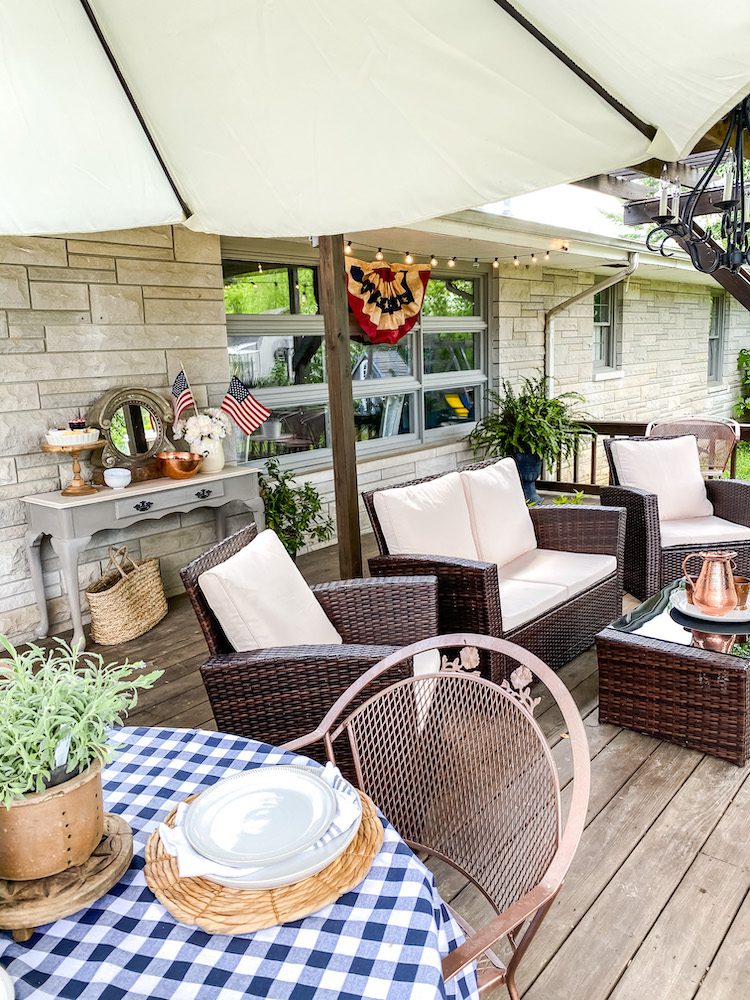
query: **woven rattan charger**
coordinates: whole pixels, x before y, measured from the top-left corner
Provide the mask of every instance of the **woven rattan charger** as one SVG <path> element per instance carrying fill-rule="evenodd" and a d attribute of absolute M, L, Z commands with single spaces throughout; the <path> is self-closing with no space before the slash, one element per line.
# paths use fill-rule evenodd
<path fill-rule="evenodd" d="M 361 882 L 369 870 L 383 842 L 383 827 L 372 802 L 361 790 L 362 817 L 359 829 L 352 842 L 340 856 L 320 872 L 292 885 L 257 891 L 224 887 L 203 877 L 179 878 L 177 860 L 164 849 L 158 830 L 153 832 L 147 844 L 145 874 L 148 886 L 163 905 L 181 923 L 197 926 L 208 933 L 227 934 L 245 934 L 305 917 L 334 902 Z M 174 825 L 176 809 L 170 813 L 165 822 L 169 827 Z"/>

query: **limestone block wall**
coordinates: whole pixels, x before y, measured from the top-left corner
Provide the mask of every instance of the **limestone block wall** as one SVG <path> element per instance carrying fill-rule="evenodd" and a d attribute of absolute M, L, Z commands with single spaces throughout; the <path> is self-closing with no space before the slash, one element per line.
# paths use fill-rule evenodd
<path fill-rule="evenodd" d="M 31 635 L 37 619 L 23 543 L 25 520 L 21 496 L 59 489 L 69 478 L 69 463 L 39 450 L 44 431 L 87 409 L 107 388 L 131 384 L 151 387 L 166 394 L 181 362 L 186 367 L 199 405 L 217 402 L 226 390 L 228 367 L 219 239 L 177 226 L 54 238 L 0 238 L 0 527 L 0 631 L 20 640 Z M 166 585 L 172 593 L 179 587 L 177 569 L 214 540 L 212 525 L 196 516 L 173 515 L 126 531 L 101 533 L 82 556 L 80 577 L 82 589 L 99 574 L 110 544 L 126 541 L 134 557 L 161 556 Z M 57 561 L 46 544 L 43 555 L 51 622 L 61 632 L 68 622 Z"/>

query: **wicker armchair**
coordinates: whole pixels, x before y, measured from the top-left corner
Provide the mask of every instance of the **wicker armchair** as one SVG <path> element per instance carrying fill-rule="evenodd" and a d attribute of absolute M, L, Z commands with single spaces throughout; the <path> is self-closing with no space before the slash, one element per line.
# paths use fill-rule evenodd
<path fill-rule="evenodd" d="M 181 577 L 204 634 L 211 655 L 200 671 L 219 730 L 277 745 L 311 730 L 340 695 L 375 663 L 399 647 L 437 634 L 436 580 L 425 575 L 417 579 L 367 579 L 320 584 L 310 588 L 343 640 L 343 645 L 279 647 L 239 653 L 232 648 L 204 597 L 198 581 L 201 574 L 227 560 L 256 537 L 255 525 L 248 526 L 207 551 L 181 570 Z M 312 755 L 322 756 L 322 748 Z"/>
<path fill-rule="evenodd" d="M 656 494 L 632 487 L 622 486 L 619 481 L 617 468 L 612 455 L 612 439 L 604 439 L 604 445 L 613 485 L 603 487 L 601 494 L 602 503 L 623 507 L 627 512 L 624 561 L 624 586 L 627 591 L 643 601 L 682 575 L 682 564 L 685 557 L 709 547 L 717 548 L 717 541 L 696 538 L 691 544 L 662 547 L 658 502 Z M 736 480 L 708 479 L 705 484 L 708 498 L 713 505 L 715 516 L 738 526 L 738 539 L 721 539 L 720 547 L 737 551 L 737 573 L 750 576 L 750 537 L 745 529 L 750 528 L 750 483 Z M 632 437 L 627 440 L 646 441 L 647 437 Z"/>
<path fill-rule="evenodd" d="M 474 632 L 511 640 L 540 657 L 544 662 L 557 669 L 591 646 L 597 633 L 621 613 L 623 584 L 622 567 L 625 533 L 625 514 L 621 507 L 569 506 L 559 505 L 532 507 L 530 512 L 539 549 L 611 555 L 617 559 L 617 572 L 530 621 L 510 630 L 504 629 L 498 577 L 498 567 L 493 563 L 431 555 L 391 555 L 374 504 L 375 491 L 362 493 L 381 554 L 368 560 L 372 577 L 430 574 L 438 579 L 439 631 L 445 633 L 469 629 Z M 509 666 L 500 656 L 483 654 L 483 672 L 498 684 L 507 676 Z M 470 470 L 491 465 L 495 459 L 464 467 Z M 438 478 L 431 476 L 398 485 L 408 486 Z"/>
<path fill-rule="evenodd" d="M 505 985 L 512 1000 L 520 998 L 515 979 L 518 965 L 561 888 L 584 829 L 589 794 L 590 764 L 585 730 L 575 703 L 562 681 L 535 656 L 509 642 L 471 634 L 453 634 L 418 643 L 388 657 L 347 690 L 315 730 L 286 748 L 295 751 L 324 739 L 329 758 L 337 762 L 340 744 L 356 748 L 356 782 L 375 802 L 413 850 L 446 862 L 476 887 L 496 914 L 477 931 L 456 914 L 467 939 L 442 960 L 445 981 L 476 961 L 479 996 Z M 474 674 L 462 672 L 476 660 L 476 656 L 461 657 L 438 672 L 393 683 L 393 672 L 419 651 L 472 646 L 514 663 L 511 683 L 501 687 Z M 570 738 L 573 778 L 569 808 L 561 809 L 559 777 L 545 738 L 533 715 L 535 704 L 529 688 L 538 679 L 561 712 Z M 509 954 L 507 965 L 492 950 L 499 942 Z"/>

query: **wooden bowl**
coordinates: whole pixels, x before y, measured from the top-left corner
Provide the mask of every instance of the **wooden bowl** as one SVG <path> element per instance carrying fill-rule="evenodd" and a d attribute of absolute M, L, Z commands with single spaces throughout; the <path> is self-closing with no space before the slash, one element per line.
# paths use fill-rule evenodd
<path fill-rule="evenodd" d="M 162 474 L 172 479 L 183 479 L 190 478 L 198 472 L 203 461 L 203 455 L 197 453 L 176 451 L 159 452 L 156 457 Z"/>

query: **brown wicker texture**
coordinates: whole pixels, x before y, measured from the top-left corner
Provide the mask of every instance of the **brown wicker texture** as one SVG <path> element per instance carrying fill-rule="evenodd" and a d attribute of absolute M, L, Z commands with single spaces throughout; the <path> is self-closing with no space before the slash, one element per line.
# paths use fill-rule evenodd
<path fill-rule="evenodd" d="M 335 760 L 341 743 L 353 751 L 358 785 L 374 799 L 412 849 L 442 859 L 475 884 L 496 914 L 479 932 L 467 927 L 467 940 L 444 959 L 444 974 L 447 980 L 473 961 L 483 957 L 494 944 L 507 936 L 513 953 L 507 968 L 491 953 L 478 969 L 481 993 L 505 983 L 512 998 L 519 998 L 514 978 L 518 964 L 561 885 L 582 834 L 588 801 L 589 755 L 582 720 L 566 687 L 543 662 L 520 647 L 499 639 L 460 633 L 423 641 L 391 655 L 345 693 L 313 733 L 287 748 L 295 750 L 323 736 L 331 758 Z M 530 689 L 537 679 L 546 686 L 552 702 L 561 710 L 570 738 L 574 772 L 571 803 L 564 829 L 557 771 L 546 740 L 532 714 L 537 702 Z M 444 658 L 441 672 L 405 679 L 378 690 L 376 683 L 419 651 L 468 648 L 468 653 L 451 662 Z M 471 672 L 481 649 L 513 663 L 510 683 L 499 686 Z"/>
<path fill-rule="evenodd" d="M 429 576 L 348 581 L 318 585 L 311 590 L 344 640 L 344 645 L 283 647 L 245 652 L 234 652 L 205 600 L 197 581 L 200 574 L 224 561 L 255 538 L 255 527 L 250 525 L 208 551 L 180 572 L 212 655 L 200 670 L 219 730 L 278 745 L 313 729 L 342 692 L 372 665 L 401 645 L 437 634 L 437 583 Z M 309 751 L 317 759 L 325 759 L 322 746 Z"/>
<path fill-rule="evenodd" d="M 723 475 L 740 436 L 740 428 L 736 421 L 720 418 L 697 418 L 688 417 L 661 421 L 655 421 L 647 426 L 646 437 L 670 437 L 691 434 L 697 438 L 701 469 L 705 476 L 719 476 Z"/>
<path fill-rule="evenodd" d="M 602 631 L 596 641 L 599 670 L 599 717 L 601 722 L 629 728 L 743 765 L 747 762 L 750 751 L 750 663 L 748 659 L 675 644 L 609 628 Z"/>
<path fill-rule="evenodd" d="M 132 640 L 147 632 L 166 616 L 168 609 L 159 567 L 159 560 L 155 558 L 137 562 L 128 557 L 127 546 L 109 549 L 109 562 L 114 568 L 85 590 L 91 613 L 91 632 L 93 640 L 99 645 L 114 645 Z"/>
<path fill-rule="evenodd" d="M 619 507 L 557 506 L 530 509 L 538 544 L 542 548 L 563 551 L 611 554 L 617 558 L 617 572 L 573 598 L 562 603 L 535 620 L 508 632 L 504 632 L 496 566 L 490 563 L 431 555 L 390 555 L 374 505 L 375 490 L 362 495 L 381 553 L 369 561 L 372 576 L 431 574 L 438 579 L 439 629 L 443 633 L 468 629 L 482 634 L 510 639 L 532 652 L 554 668 L 558 668 L 592 645 L 597 632 L 619 614 L 622 591 L 622 568 L 625 537 L 625 513 Z M 502 656 L 486 652 L 482 657 L 483 674 L 498 682 L 508 676 L 509 665 Z M 498 461 L 494 459 L 466 467 L 470 469 L 483 468 Z M 400 485 L 426 482 L 439 477 L 431 476 Z"/>
<path fill-rule="evenodd" d="M 620 485 L 611 450 L 612 439 L 605 439 L 604 444 L 613 485 L 602 488 L 601 497 L 603 504 L 624 507 L 627 512 L 624 555 L 624 589 L 643 601 L 682 575 L 682 563 L 687 554 L 700 552 L 711 543 L 700 542 L 687 546 L 662 548 L 660 533 L 657 496 L 638 489 Z M 734 480 L 715 479 L 706 481 L 707 496 L 714 506 L 714 513 L 720 518 L 750 527 L 750 483 Z M 730 547 L 737 552 L 737 573 L 750 577 L 750 540 L 722 541 L 722 547 Z M 635 437 L 628 440 L 649 440 L 644 437 Z"/>
<path fill-rule="evenodd" d="M 365 878 L 383 842 L 383 827 L 372 801 L 360 791 L 363 810 L 359 829 L 352 842 L 340 856 L 320 872 L 294 884 L 273 889 L 255 891 L 224 887 L 204 877 L 179 879 L 177 859 L 165 851 L 158 830 L 153 832 L 147 844 L 145 858 L 145 876 L 148 887 L 178 922 L 197 926 L 208 933 L 239 935 L 301 919 L 329 905 L 354 888 Z M 167 816 L 166 823 L 173 826 L 176 809 Z"/>

